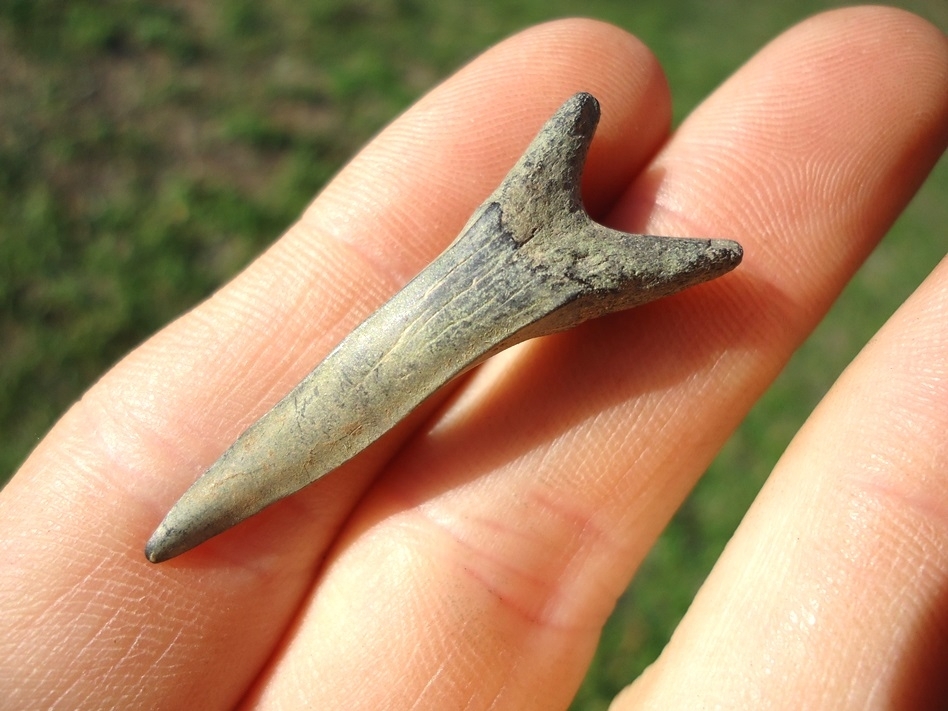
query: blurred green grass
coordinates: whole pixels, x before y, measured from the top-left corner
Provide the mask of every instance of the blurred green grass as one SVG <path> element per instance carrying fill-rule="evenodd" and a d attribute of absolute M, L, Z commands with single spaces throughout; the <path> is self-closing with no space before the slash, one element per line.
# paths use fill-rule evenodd
<path fill-rule="evenodd" d="M 7 479 L 63 411 L 113 363 L 157 329 L 211 293 L 280 235 L 321 187 L 366 140 L 432 85 L 491 44 L 528 25 L 577 12 L 615 23 L 640 36 L 660 58 L 671 80 L 677 121 L 764 43 L 797 20 L 836 3 L 806 1 L 790 4 L 687 0 L 501 2 L 398 0 L 224 0 L 220 2 L 175 2 L 8 0 L 0 5 L 0 432 L 0 483 Z M 782 450 L 839 372 L 947 251 L 948 167 L 943 160 L 913 204 L 730 442 L 669 527 L 616 609 L 574 709 L 601 709 L 657 655 Z M 941 0 L 895 2 L 948 29 L 948 4 Z"/>

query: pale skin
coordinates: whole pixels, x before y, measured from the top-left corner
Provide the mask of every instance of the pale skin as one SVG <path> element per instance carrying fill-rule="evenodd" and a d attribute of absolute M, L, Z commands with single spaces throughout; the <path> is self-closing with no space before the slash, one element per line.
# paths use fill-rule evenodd
<path fill-rule="evenodd" d="M 820 15 L 774 40 L 669 135 L 670 94 L 654 57 L 633 37 L 605 24 L 573 20 L 534 28 L 491 50 L 425 97 L 374 141 L 333 181 L 282 239 L 233 282 L 128 356 L 67 412 L 0 495 L 0 685 L 15 708 L 550 709 L 567 707 L 588 665 L 602 624 L 639 563 L 709 461 L 913 194 L 948 142 L 948 43 L 941 31 L 894 9 L 860 8 Z M 948 265 L 941 264 L 846 371 L 785 454 L 660 659 L 614 703 L 613 708 L 920 708 L 946 691 L 948 542 Z M 146 538 L 187 485 L 361 320 L 437 254 L 503 176 L 545 117 L 577 89 L 595 93 L 604 109 L 583 182 L 587 206 L 597 218 L 622 231 L 737 238 L 746 250 L 737 272 L 677 296 L 514 349 L 455 385 L 342 470 L 178 559 L 155 567 L 141 553 Z"/>

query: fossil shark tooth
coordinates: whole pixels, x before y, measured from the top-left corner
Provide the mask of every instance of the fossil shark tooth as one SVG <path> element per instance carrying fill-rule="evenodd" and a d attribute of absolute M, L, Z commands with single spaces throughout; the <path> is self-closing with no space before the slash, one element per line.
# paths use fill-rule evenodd
<path fill-rule="evenodd" d="M 475 212 L 454 242 L 414 279 L 342 341 L 299 385 L 249 428 L 181 497 L 157 528 L 146 546 L 146 558 L 157 563 L 181 554 L 333 471 L 377 440 L 450 379 L 500 351 L 522 341 L 569 328 L 591 318 L 646 303 L 722 275 L 740 264 L 743 248 L 731 240 L 671 238 L 622 233 L 593 222 L 582 207 L 579 185 L 586 155 L 600 115 L 599 103 L 587 92 L 571 96 L 548 121 L 498 188 Z"/>

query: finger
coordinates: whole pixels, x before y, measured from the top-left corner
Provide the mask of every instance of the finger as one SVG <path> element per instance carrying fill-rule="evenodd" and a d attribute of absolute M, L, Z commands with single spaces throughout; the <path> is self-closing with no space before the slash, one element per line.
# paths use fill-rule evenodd
<path fill-rule="evenodd" d="M 227 707 L 242 695 L 291 618 L 335 529 L 395 442 L 391 440 L 315 490 L 286 502 L 177 562 L 157 568 L 144 561 L 142 545 L 164 512 L 194 478 L 249 424 L 305 374 L 345 333 L 452 240 L 475 206 L 489 194 L 546 117 L 568 96 L 581 88 L 594 92 L 608 109 L 589 161 L 586 189 L 601 208 L 647 161 L 667 135 L 670 108 L 664 81 L 651 54 L 625 34 L 595 22 L 570 22 L 543 27 L 498 46 L 418 104 L 351 163 L 283 239 L 233 283 L 127 358 L 68 412 L 0 496 L 0 598 L 3 602 L 0 687 L 15 692 L 10 703 L 40 707 L 56 702 L 73 707 Z"/>
<path fill-rule="evenodd" d="M 847 369 L 784 455 L 660 659 L 616 704 L 617 709 L 699 707 L 710 699 L 731 707 L 746 698 L 761 708 L 910 709 L 942 707 L 948 693 L 943 671 L 947 662 L 945 593 L 948 587 L 948 406 L 948 264 L 946 260 Z"/>
<path fill-rule="evenodd" d="M 745 263 L 737 274 L 673 298 L 522 347 L 480 370 L 432 428 L 400 456 L 351 521 L 309 606 L 249 704 L 267 708 L 305 697 L 317 706 L 553 708 L 566 706 L 592 653 L 601 624 L 649 546 L 737 421 L 780 368 L 902 206 L 944 148 L 946 114 L 943 38 L 915 17 L 885 9 L 858 9 L 823 15 L 794 29 L 765 49 L 702 106 L 620 201 L 609 222 L 622 229 L 735 237 L 745 243 Z"/>

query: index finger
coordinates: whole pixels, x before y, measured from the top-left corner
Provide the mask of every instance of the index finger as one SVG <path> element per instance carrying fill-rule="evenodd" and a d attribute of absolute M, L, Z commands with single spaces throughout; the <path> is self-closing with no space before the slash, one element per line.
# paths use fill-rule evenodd
<path fill-rule="evenodd" d="M 349 330 L 450 241 L 470 213 L 508 169 L 533 132 L 560 101 L 580 87 L 594 92 L 608 108 L 588 163 L 585 186 L 592 208 L 602 208 L 643 165 L 666 136 L 670 112 L 664 81 L 650 53 L 625 34 L 601 24 L 582 22 L 542 27 L 499 46 L 427 97 L 379 137 L 325 190 L 287 235 L 228 287 L 131 354 L 65 415 L 0 495 L 0 541 L 3 683 L 23 705 L 118 706 L 227 708 L 242 696 L 285 631 L 335 531 L 404 430 L 315 491 L 288 500 L 182 560 L 157 569 L 143 559 L 142 544 L 175 497 L 249 424 L 305 374 Z M 552 46 L 559 71 L 549 71 Z"/>

